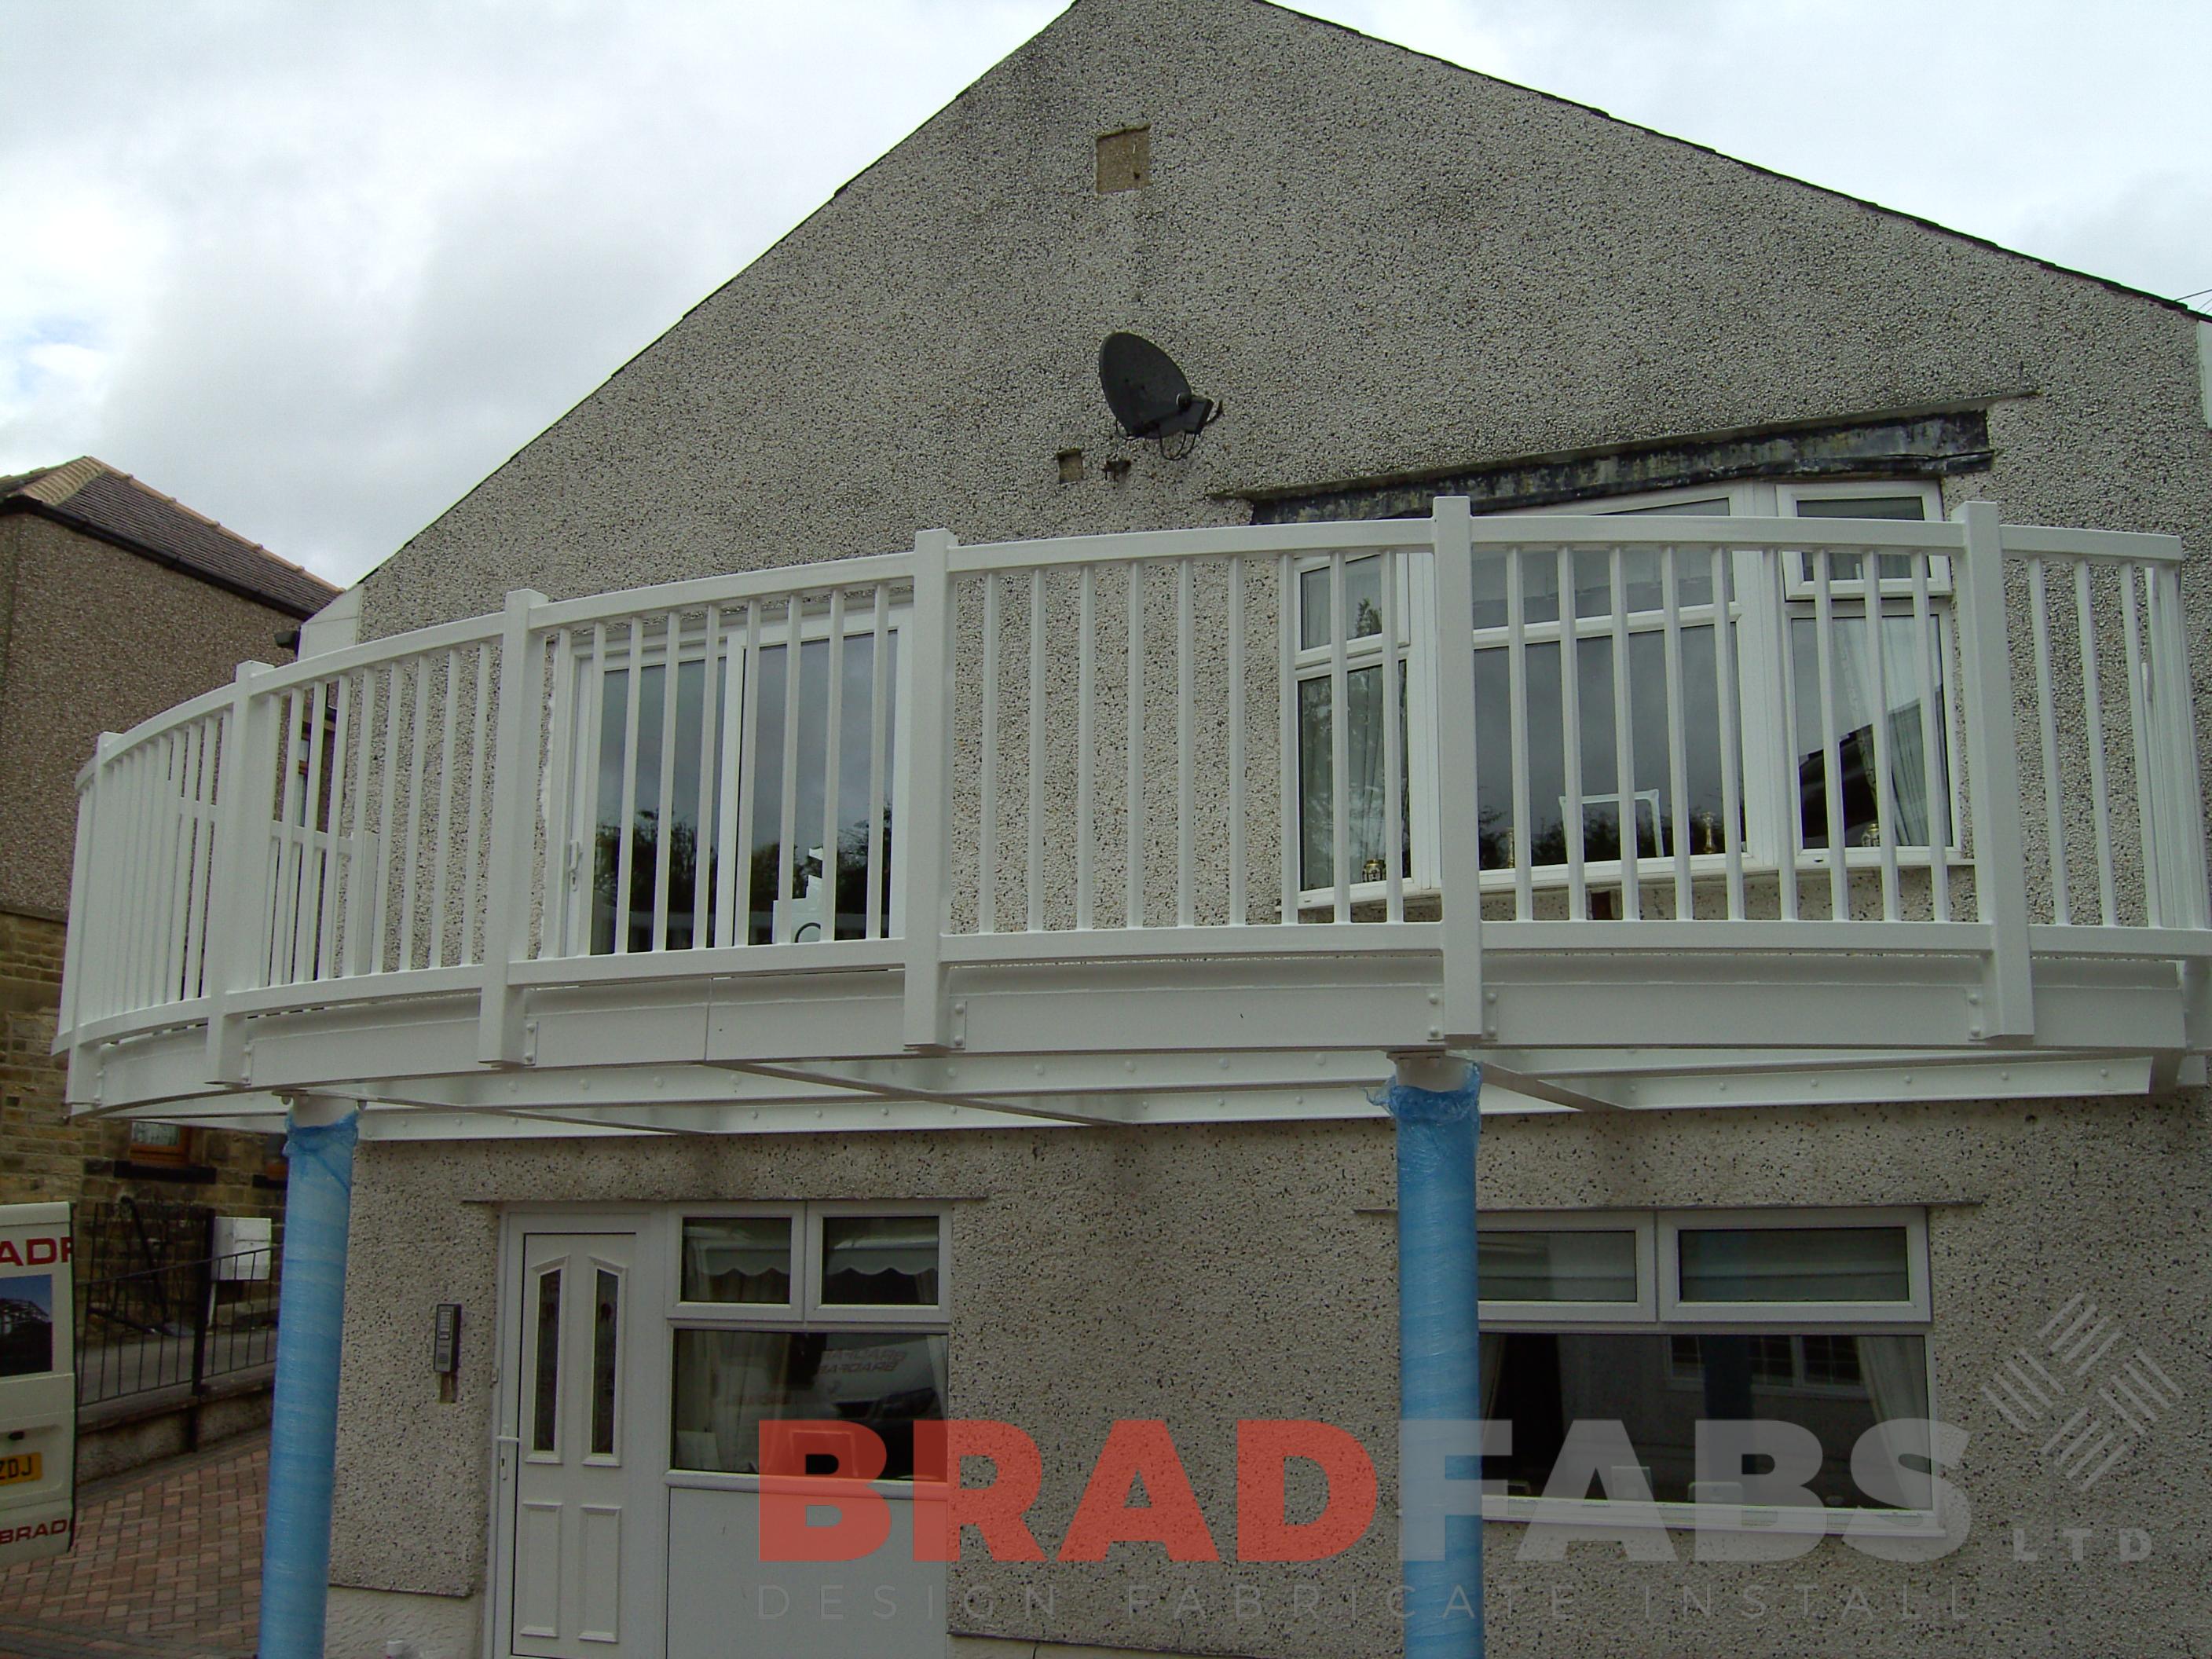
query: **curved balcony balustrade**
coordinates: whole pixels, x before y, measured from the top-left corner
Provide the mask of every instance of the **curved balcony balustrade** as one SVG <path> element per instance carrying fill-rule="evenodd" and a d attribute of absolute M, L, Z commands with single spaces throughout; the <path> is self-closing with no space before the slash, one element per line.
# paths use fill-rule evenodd
<path fill-rule="evenodd" d="M 76 1107 L 252 1116 L 279 1093 L 331 1091 L 384 1103 L 425 1133 L 538 1120 L 634 1130 L 1054 1119 L 1110 1122 L 1340 1113 L 1382 1050 L 1479 1047 L 1502 1099 L 1584 1107 L 2157 1089 L 2192 1075 L 2206 1042 L 2202 965 L 2212 946 L 2176 540 L 2007 525 L 1980 504 L 1950 522 L 1611 517 L 1478 519 L 1449 499 L 1429 519 L 1174 532 L 964 547 L 933 531 L 907 551 L 556 601 L 518 592 L 501 611 L 268 668 L 109 738 L 84 771 L 61 1028 Z"/>

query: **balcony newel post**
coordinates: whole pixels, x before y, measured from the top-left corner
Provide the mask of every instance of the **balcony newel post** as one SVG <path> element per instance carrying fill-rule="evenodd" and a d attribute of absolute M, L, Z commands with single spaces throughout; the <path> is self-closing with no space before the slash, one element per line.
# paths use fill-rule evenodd
<path fill-rule="evenodd" d="M 516 589 L 505 596 L 491 804 L 488 829 L 489 856 L 480 998 L 479 1062 L 493 1066 L 524 1063 L 523 995 L 513 981 L 513 967 L 527 954 L 536 859 L 537 775 L 542 720 L 542 655 L 530 630 L 532 609 L 549 603 L 544 593 Z M 562 850 L 547 847 L 548 875 L 557 867 Z M 404 856 L 418 858 L 420 848 L 408 847 Z"/>
<path fill-rule="evenodd" d="M 1474 615 L 1472 515 L 1469 499 L 1463 496 L 1438 496 L 1432 504 L 1435 605 L 1429 620 L 1437 703 L 1430 726 L 1436 736 L 1443 902 L 1443 1000 L 1437 1023 L 1425 1033 L 1430 1041 L 1480 1042 L 1486 1036 L 1481 951 L 1480 840 L 1472 635 Z"/>
<path fill-rule="evenodd" d="M 68 1047 L 68 1073 L 64 1100 L 72 1104 L 88 1099 L 94 1076 L 92 1049 L 76 1037 L 76 1028 L 86 1021 L 85 978 L 88 963 L 100 957 L 94 913 L 106 908 L 107 888 L 93 881 L 100 823 L 99 801 L 109 754 L 118 738 L 113 732 L 100 734 L 94 759 L 81 772 L 70 902 L 65 928 L 63 982 L 56 1028 L 56 1051 Z"/>
<path fill-rule="evenodd" d="M 1989 501 L 1963 503 L 1954 516 L 1965 531 L 1957 586 L 1969 800 L 1978 915 L 1992 931 L 1982 1006 L 1969 1034 L 1987 1042 L 2016 1041 L 2033 1036 L 2034 1024 L 2017 749 L 2000 508 Z"/>
<path fill-rule="evenodd" d="M 914 596 L 912 636 L 915 708 L 909 724 L 913 756 L 906 821 L 895 825 L 896 879 L 903 894 L 903 1041 L 908 1049 L 935 1050 L 946 1047 L 949 1036 L 943 990 L 942 938 L 947 921 L 947 817 L 950 806 L 951 705 L 953 689 L 950 553 L 957 542 L 950 532 L 939 529 L 917 532 L 913 556 Z"/>
<path fill-rule="evenodd" d="M 243 1026 L 229 1005 L 236 993 L 260 988 L 267 977 L 269 919 L 266 876 L 278 762 L 277 698 L 255 694 L 252 683 L 272 670 L 268 664 L 251 660 L 238 665 L 222 729 L 217 772 L 216 813 L 222 830 L 215 848 L 207 915 L 222 923 L 206 945 L 207 1078 L 210 1083 L 247 1083 Z"/>

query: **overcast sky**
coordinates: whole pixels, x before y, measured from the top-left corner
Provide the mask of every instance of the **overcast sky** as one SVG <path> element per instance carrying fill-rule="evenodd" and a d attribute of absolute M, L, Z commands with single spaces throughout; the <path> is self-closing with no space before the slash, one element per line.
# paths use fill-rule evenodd
<path fill-rule="evenodd" d="M 93 453 L 337 582 L 357 578 L 1061 8 L 1054 0 L 640 0 L 629 4 L 253 0 L 0 0 L 0 474 Z M 2170 297 L 2212 286 L 2212 139 L 2206 129 L 2212 9 L 2203 0 L 1948 0 L 1938 5 L 1740 0 L 1316 0 L 1302 9 L 1750 160 Z"/>

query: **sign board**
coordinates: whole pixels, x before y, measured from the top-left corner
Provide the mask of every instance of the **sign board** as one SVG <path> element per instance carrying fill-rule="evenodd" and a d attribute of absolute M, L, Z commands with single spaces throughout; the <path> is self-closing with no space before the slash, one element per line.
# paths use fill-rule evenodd
<path fill-rule="evenodd" d="M 76 1390 L 70 1207 L 64 1202 L 0 1206 L 0 1567 L 64 1553 L 73 1540 Z"/>

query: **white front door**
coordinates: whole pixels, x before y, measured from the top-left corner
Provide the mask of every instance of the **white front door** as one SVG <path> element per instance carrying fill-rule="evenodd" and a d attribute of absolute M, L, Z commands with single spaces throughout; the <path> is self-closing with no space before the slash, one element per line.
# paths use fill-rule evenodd
<path fill-rule="evenodd" d="M 511 1652 L 534 1659 L 611 1659 L 647 1653 L 654 1644 L 653 1609 L 624 1587 L 644 1544 L 637 1493 L 643 1474 L 658 1487 L 660 1469 L 644 1470 L 653 1438 L 634 1409 L 633 1354 L 639 1346 L 634 1294 L 637 1237 L 635 1233 L 527 1232 L 523 1238 L 514 1456 Z"/>

